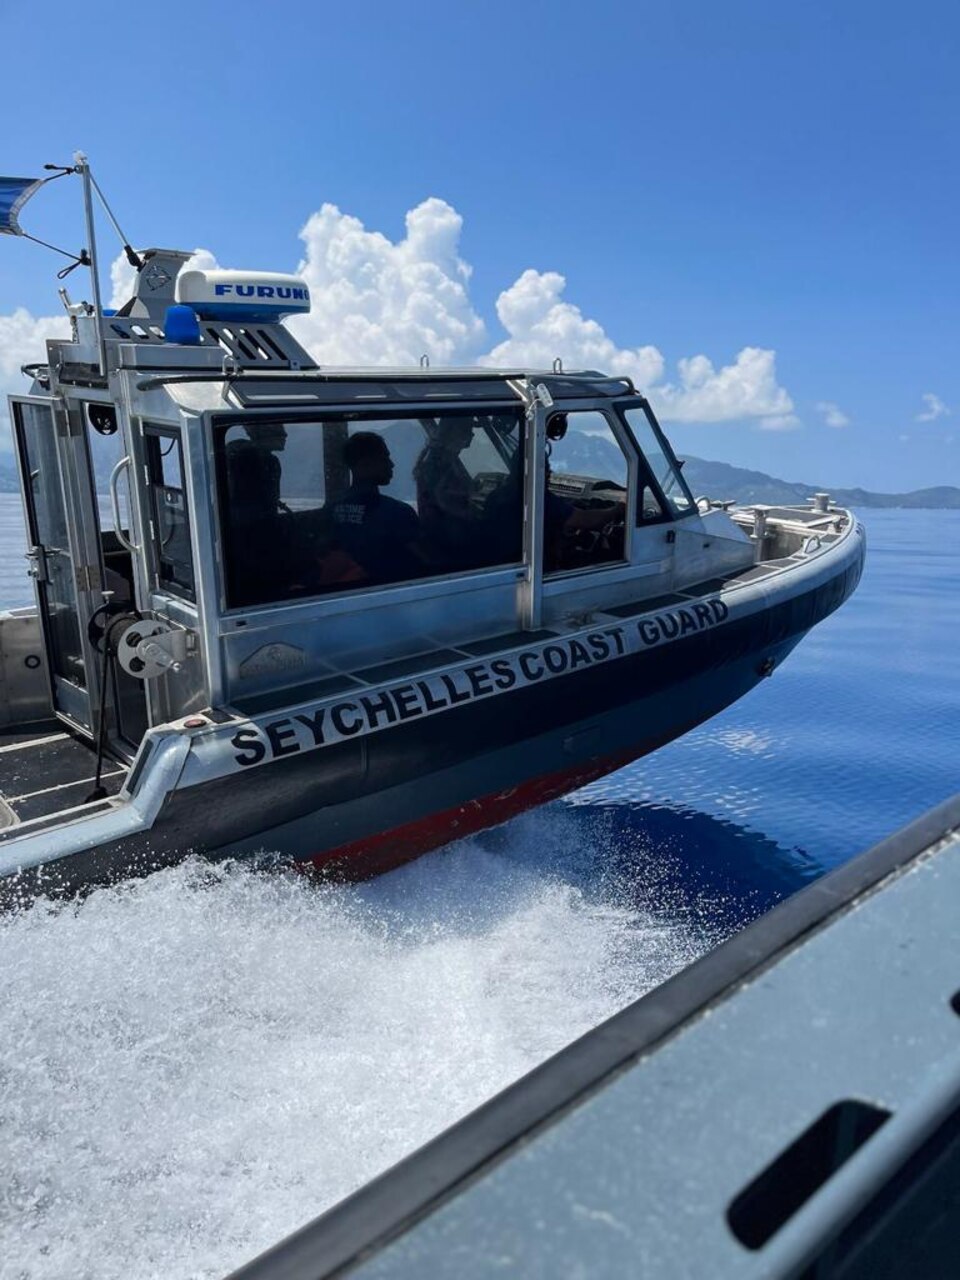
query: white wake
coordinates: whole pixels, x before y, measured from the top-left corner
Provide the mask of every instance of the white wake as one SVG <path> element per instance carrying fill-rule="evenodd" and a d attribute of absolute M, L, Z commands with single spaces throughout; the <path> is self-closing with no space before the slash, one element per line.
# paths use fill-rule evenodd
<path fill-rule="evenodd" d="M 25 1280 L 219 1277 L 359 1186 L 592 1026 L 694 958 L 707 944 L 702 930 L 655 915 L 607 888 L 563 874 L 563 857 L 545 855 L 569 836 L 562 809 L 521 818 L 497 841 L 468 840 L 367 885 L 321 888 L 298 877 L 192 863 L 58 907 L 44 904 L 0 921 L 0 967 L 6 991 L 0 1015 L 0 1127 L 4 1149 L 0 1191 L 0 1277 Z"/>

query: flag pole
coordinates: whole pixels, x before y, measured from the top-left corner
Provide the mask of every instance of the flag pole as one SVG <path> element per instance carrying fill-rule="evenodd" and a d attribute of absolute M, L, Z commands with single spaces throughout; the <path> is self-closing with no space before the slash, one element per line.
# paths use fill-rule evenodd
<path fill-rule="evenodd" d="M 87 230 L 88 250 L 90 261 L 100 374 L 105 379 L 107 375 L 106 347 L 103 331 L 103 318 L 95 234 L 92 186 L 90 169 L 88 159 L 83 152 L 77 151 L 74 156 L 76 171 L 82 177 Z"/>

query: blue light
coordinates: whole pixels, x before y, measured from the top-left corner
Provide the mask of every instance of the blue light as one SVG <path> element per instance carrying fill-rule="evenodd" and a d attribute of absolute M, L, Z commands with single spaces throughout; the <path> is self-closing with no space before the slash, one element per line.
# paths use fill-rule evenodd
<path fill-rule="evenodd" d="M 198 317 L 191 307 L 181 304 L 175 304 L 167 308 L 164 321 L 164 336 L 167 343 L 186 345 L 198 345 L 201 339 Z"/>

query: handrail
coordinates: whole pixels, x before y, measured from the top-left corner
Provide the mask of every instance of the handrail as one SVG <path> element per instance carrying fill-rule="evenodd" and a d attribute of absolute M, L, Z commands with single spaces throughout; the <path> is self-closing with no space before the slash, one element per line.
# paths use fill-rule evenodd
<path fill-rule="evenodd" d="M 112 469 L 109 480 L 109 492 L 114 520 L 114 531 L 121 545 L 132 554 L 139 554 L 141 550 L 140 546 L 132 542 L 123 530 L 117 486 L 120 474 L 123 470 L 131 465 L 132 460 L 129 455 L 124 455 Z"/>

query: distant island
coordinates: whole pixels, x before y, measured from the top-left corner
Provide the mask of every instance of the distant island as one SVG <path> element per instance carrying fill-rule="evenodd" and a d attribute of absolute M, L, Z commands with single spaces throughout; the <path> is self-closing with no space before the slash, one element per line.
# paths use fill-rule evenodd
<path fill-rule="evenodd" d="M 715 499 L 733 499 L 742 504 L 803 505 L 818 491 L 828 492 L 835 504 L 846 507 L 920 509 L 960 509 L 960 488 L 953 486 L 938 486 L 902 493 L 877 493 L 860 488 L 844 489 L 827 484 L 816 486 L 780 480 L 761 472 L 688 456 L 684 460 L 684 476 L 695 496 L 705 495 Z"/>
<path fill-rule="evenodd" d="M 826 484 L 817 486 L 780 480 L 764 473 L 687 455 L 684 459 L 684 475 L 695 496 L 705 495 L 715 499 L 732 499 L 744 504 L 803 505 L 818 491 L 827 491 L 835 503 L 844 506 L 867 508 L 939 509 L 960 509 L 960 488 L 953 486 L 938 486 L 902 493 L 878 493 L 859 488 L 841 489 Z M 18 492 L 18 483 L 13 456 L 0 453 L 0 493 Z M 585 453 L 582 466 L 589 474 L 597 474 L 596 468 L 602 465 L 602 453 L 612 445 L 594 437 Z"/>

